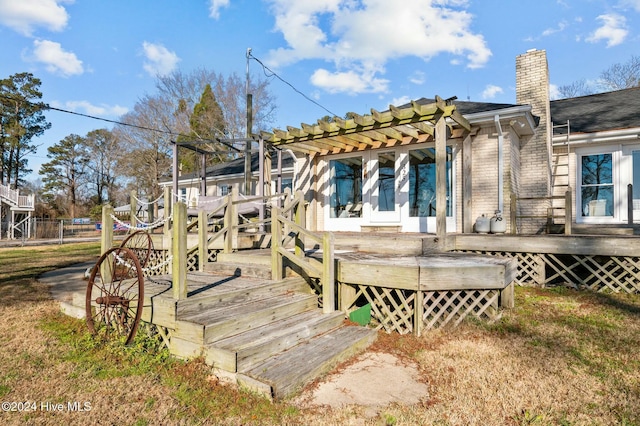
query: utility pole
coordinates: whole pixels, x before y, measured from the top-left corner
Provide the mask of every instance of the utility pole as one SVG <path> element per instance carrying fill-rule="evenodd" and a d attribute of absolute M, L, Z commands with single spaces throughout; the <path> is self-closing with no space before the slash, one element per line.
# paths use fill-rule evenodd
<path fill-rule="evenodd" d="M 250 91 L 249 66 L 249 61 L 251 53 L 251 48 L 248 48 L 246 54 L 246 119 L 247 125 L 246 129 L 245 156 L 244 167 L 245 171 L 244 182 L 244 191 L 245 195 L 251 195 L 251 149 L 252 145 L 251 141 L 252 133 L 252 94 L 248 92 Z"/>

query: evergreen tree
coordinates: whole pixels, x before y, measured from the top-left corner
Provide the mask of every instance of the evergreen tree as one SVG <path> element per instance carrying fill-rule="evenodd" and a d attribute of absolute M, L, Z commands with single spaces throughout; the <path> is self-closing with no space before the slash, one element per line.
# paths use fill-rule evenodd
<path fill-rule="evenodd" d="M 22 178 L 29 173 L 27 155 L 35 153 L 37 147 L 32 143 L 32 139 L 43 134 L 51 125 L 44 116 L 43 112 L 48 106 L 36 101 L 41 100 L 42 94 L 39 90 L 41 81 L 30 73 L 24 73 L 13 74 L 9 78 L 0 80 L 0 182 L 18 188 L 24 183 Z"/>
<path fill-rule="evenodd" d="M 42 165 L 39 172 L 43 177 L 44 185 L 43 189 L 45 198 L 52 202 L 60 194 L 66 195 L 66 206 L 58 206 L 58 210 L 67 214 L 72 218 L 76 217 L 77 208 L 80 200 L 81 188 L 86 184 L 87 166 L 89 159 L 86 149 L 86 140 L 80 136 L 72 134 L 67 136 L 57 144 L 49 147 L 47 157 L 52 160 Z"/>

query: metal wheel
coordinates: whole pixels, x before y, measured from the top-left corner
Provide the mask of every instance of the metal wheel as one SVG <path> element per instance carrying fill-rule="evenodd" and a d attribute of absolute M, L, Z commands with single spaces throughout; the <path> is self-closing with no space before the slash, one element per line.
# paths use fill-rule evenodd
<path fill-rule="evenodd" d="M 130 343 L 136 334 L 142 313 L 144 296 L 144 279 L 140 263 L 134 251 L 126 247 L 111 248 L 101 256 L 91 273 L 86 292 L 86 324 L 93 335 L 106 339 L 111 338 L 125 338 L 125 345 Z"/>
<path fill-rule="evenodd" d="M 145 268 L 150 258 L 153 248 L 153 244 L 150 233 L 142 230 L 138 230 L 127 237 L 123 240 L 120 246 L 130 248 L 135 253 L 139 260 L 142 268 Z"/>

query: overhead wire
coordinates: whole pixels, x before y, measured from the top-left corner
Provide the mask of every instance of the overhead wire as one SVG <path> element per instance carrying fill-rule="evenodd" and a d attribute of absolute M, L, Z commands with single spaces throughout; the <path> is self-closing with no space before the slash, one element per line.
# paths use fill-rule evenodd
<path fill-rule="evenodd" d="M 265 71 L 270 71 L 271 75 L 264 74 L 268 77 L 274 76 L 282 82 L 290 87 L 296 92 L 302 96 L 306 99 L 324 110 L 334 117 L 339 116 L 316 101 L 312 99 L 299 90 L 268 67 L 261 61 L 257 58 L 250 53 L 252 52 L 248 52 L 247 54 L 249 58 L 253 59 L 261 65 Z"/>

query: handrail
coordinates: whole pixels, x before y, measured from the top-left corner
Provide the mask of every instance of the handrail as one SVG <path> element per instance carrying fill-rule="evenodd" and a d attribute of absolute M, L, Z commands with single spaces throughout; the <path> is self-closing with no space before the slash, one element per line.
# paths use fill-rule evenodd
<path fill-rule="evenodd" d="M 556 217 L 564 217 L 564 234 L 569 236 L 572 232 L 572 222 L 573 218 L 572 199 L 572 192 L 570 187 L 563 195 L 532 197 L 517 197 L 513 192 L 511 195 L 511 205 L 510 207 L 511 213 L 510 217 L 511 221 L 511 233 L 516 235 L 516 222 L 518 218 L 523 219 L 533 219 L 537 218 L 540 219 L 547 218 L 547 227 L 553 224 Z M 543 201 L 545 200 L 551 201 L 554 200 L 564 200 L 564 205 L 559 207 L 548 206 L 546 215 L 517 215 L 517 201 Z M 557 215 L 553 212 L 556 210 L 564 210 L 564 216 Z"/>
<path fill-rule="evenodd" d="M 272 221 L 271 256 L 272 278 L 276 280 L 284 278 L 283 259 L 286 258 L 299 267 L 310 276 L 319 278 L 322 290 L 323 312 L 328 313 L 334 312 L 336 308 L 335 285 L 334 244 L 334 238 L 332 233 L 328 232 L 318 235 L 305 228 L 305 209 L 303 193 L 299 191 L 290 203 L 282 209 L 274 206 L 272 210 Z M 301 236 L 319 243 L 322 248 L 322 269 L 320 269 L 306 257 L 304 240 Z M 294 234 L 295 242 L 295 248 L 293 252 L 286 250 L 283 243 L 283 231 L 286 227 Z M 293 214 L 294 221 L 285 216 L 286 213 Z"/>
<path fill-rule="evenodd" d="M 14 206 L 24 208 L 34 208 L 35 202 L 35 198 L 33 194 L 29 195 L 20 195 L 19 190 L 14 190 L 6 185 L 0 184 L 0 198 L 6 199 L 8 202 Z"/>

